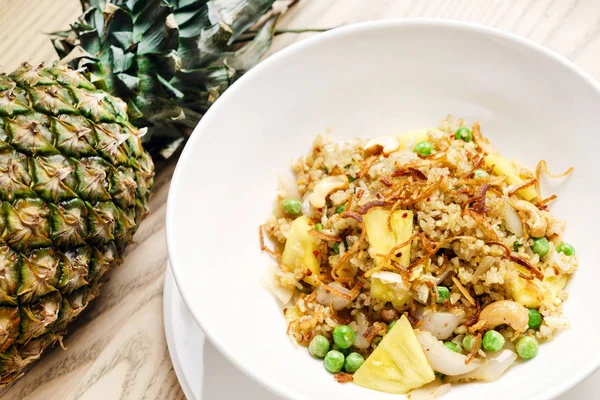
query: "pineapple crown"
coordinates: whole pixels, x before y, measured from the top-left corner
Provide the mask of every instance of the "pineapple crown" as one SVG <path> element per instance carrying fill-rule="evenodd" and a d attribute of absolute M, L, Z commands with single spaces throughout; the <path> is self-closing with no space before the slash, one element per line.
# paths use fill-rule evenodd
<path fill-rule="evenodd" d="M 257 63 L 270 46 L 278 15 L 286 8 L 271 9 L 274 0 L 82 0 L 83 13 L 71 29 L 53 34 L 53 44 L 62 62 L 83 71 L 94 85 L 126 102 L 130 122 L 139 127 L 148 127 L 148 133 L 143 139 L 147 150 L 168 157 L 179 147 L 212 103 L 242 74 Z M 257 30 L 249 30 L 254 25 Z"/>

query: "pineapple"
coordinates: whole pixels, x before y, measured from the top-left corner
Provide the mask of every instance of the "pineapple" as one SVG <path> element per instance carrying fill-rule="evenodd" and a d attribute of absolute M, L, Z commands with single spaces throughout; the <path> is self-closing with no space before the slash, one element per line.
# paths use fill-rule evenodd
<path fill-rule="evenodd" d="M 353 377 L 354 383 L 367 388 L 395 394 L 403 394 L 422 386 L 434 380 L 435 375 L 421 347 L 407 318 L 403 315 L 373 352 L 356 372 Z"/>
<path fill-rule="evenodd" d="M 278 16 L 285 8 L 268 11 L 275 0 L 82 0 L 83 14 L 69 31 L 54 33 L 53 43 L 62 61 L 51 68 L 23 66 L 9 75 L 0 76 L 0 386 L 13 382 L 48 347 L 61 340 L 68 324 L 96 297 L 104 273 L 120 262 L 125 249 L 145 214 L 154 176 L 153 162 L 146 150 L 168 157 L 184 140 L 208 108 L 231 83 L 257 62 L 270 46 Z M 249 31 L 250 27 L 264 16 L 258 30 Z"/>
<path fill-rule="evenodd" d="M 541 302 L 544 298 L 544 293 L 538 280 L 531 280 L 533 281 L 526 280 L 518 276 L 514 276 L 509 282 L 510 293 L 514 300 L 526 307 L 531 308 L 536 308 L 540 307 Z"/>
<path fill-rule="evenodd" d="M 25 367 L 40 356 L 43 350 L 61 339 L 69 322 L 79 315 L 96 295 L 104 273 L 120 262 L 125 248 L 130 241 L 141 219 L 145 216 L 154 174 L 152 159 L 142 148 L 140 131 L 129 122 L 125 102 L 99 90 L 81 74 L 66 67 L 34 68 L 25 64 L 10 75 L 0 75 L 0 290 L 0 385 L 7 384 L 21 375 Z"/>
<path fill-rule="evenodd" d="M 506 181 L 511 185 L 518 186 L 526 182 L 515 172 L 512 164 L 498 153 L 491 153 L 486 156 L 484 160 L 486 167 L 493 167 L 493 172 L 498 175 L 503 175 L 506 177 Z M 530 201 L 537 197 L 537 193 L 532 186 L 519 190 L 518 194 L 528 201 Z"/>
<path fill-rule="evenodd" d="M 411 237 L 413 228 L 413 212 L 405 210 L 397 210 L 392 213 L 390 223 L 393 231 L 389 231 L 387 223 L 391 211 L 380 208 L 371 208 L 364 217 L 368 238 L 371 248 L 374 252 L 374 259 L 379 265 L 383 260 L 382 255 L 387 254 L 393 247 L 405 242 Z M 371 278 L 371 292 L 374 297 L 382 301 L 391 302 L 396 308 L 400 309 L 405 305 L 409 298 L 409 294 L 408 287 L 401 287 L 402 279 L 398 274 L 394 274 L 390 272 L 376 272 Z M 392 259 L 396 261 L 401 265 L 405 267 L 410 264 L 410 244 L 407 245 L 397 250 L 401 255 L 396 254 Z M 386 279 L 378 274 L 388 275 L 397 275 L 396 279 Z"/>
<path fill-rule="evenodd" d="M 285 268 L 289 268 L 292 270 L 301 270 L 308 274 L 303 280 L 313 286 L 319 285 L 316 277 L 320 274 L 320 262 L 318 257 L 319 251 L 320 239 L 313 236 L 308 233 L 311 229 L 314 229 L 314 224 L 308 217 L 301 216 L 293 221 L 282 255 L 281 262 Z"/>
<path fill-rule="evenodd" d="M 380 272 L 375 272 L 371 277 L 371 295 L 377 299 L 386 302 L 391 302 L 396 309 L 400 311 L 406 306 L 411 297 L 410 286 L 405 283 L 399 274 L 386 271 L 382 271 Z"/>
<path fill-rule="evenodd" d="M 69 31 L 54 33 L 53 44 L 59 56 L 74 69 L 85 68 L 87 77 L 97 87 L 126 101 L 130 121 L 136 126 L 149 128 L 148 134 L 142 139 L 147 150 L 168 157 L 182 143 L 216 99 L 242 74 L 257 63 L 270 46 L 277 18 L 285 7 L 269 11 L 275 0 L 81 0 L 84 13 Z M 258 31 L 247 30 L 265 14 L 262 25 Z"/>
<path fill-rule="evenodd" d="M 382 261 L 382 255 L 386 255 L 393 247 L 405 242 L 411 237 L 413 228 L 413 212 L 405 210 L 397 210 L 392 213 L 390 223 L 392 230 L 390 231 L 387 224 L 391 211 L 380 208 L 371 208 L 364 217 L 368 238 L 371 248 L 377 254 L 373 257 L 378 264 Z M 410 263 L 410 244 L 408 244 L 397 251 L 402 255 L 392 257 L 402 266 L 407 267 Z"/>
<path fill-rule="evenodd" d="M 541 281 L 536 279 L 530 280 L 526 280 L 516 275 L 509 278 L 509 284 L 510 294 L 514 300 L 526 307 L 531 308 L 539 308 L 544 300 L 555 299 L 566 286 L 569 278 L 567 275 L 547 276 Z"/>
<path fill-rule="evenodd" d="M 421 129 L 409 132 L 398 135 L 397 138 L 403 148 L 411 147 L 418 142 L 425 141 L 429 139 L 429 133 L 434 133 L 438 134 L 442 132 L 438 129 Z"/>

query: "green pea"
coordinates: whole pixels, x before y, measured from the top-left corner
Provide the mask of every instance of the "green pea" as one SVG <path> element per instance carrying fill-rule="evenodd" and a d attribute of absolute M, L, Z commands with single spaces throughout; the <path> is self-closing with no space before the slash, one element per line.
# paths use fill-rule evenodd
<path fill-rule="evenodd" d="M 575 251 L 574 247 L 570 244 L 566 243 L 562 242 L 564 243 L 559 244 L 556 249 L 557 251 L 562 253 L 568 256 L 571 256 L 575 255 Z"/>
<path fill-rule="evenodd" d="M 417 143 L 414 147 L 413 151 L 422 156 L 428 156 L 432 153 L 433 149 L 432 143 L 425 141 Z"/>
<path fill-rule="evenodd" d="M 462 140 L 466 142 L 470 142 L 472 139 L 472 134 L 471 130 L 466 127 L 462 127 L 458 128 L 455 134 L 455 138 L 458 139 Z"/>
<path fill-rule="evenodd" d="M 340 213 L 344 212 L 345 208 L 345 205 L 341 205 L 343 206 L 338 207 L 336 211 L 337 214 L 342 214 Z"/>
<path fill-rule="evenodd" d="M 349 373 L 353 373 L 355 372 L 361 367 L 365 360 L 363 356 L 358 353 L 354 352 L 348 355 L 345 360 L 344 367 L 345 371 Z"/>
<path fill-rule="evenodd" d="M 336 253 L 334 254 L 339 254 L 339 242 L 335 242 L 333 246 L 333 251 Z"/>
<path fill-rule="evenodd" d="M 475 170 L 473 172 L 475 178 L 488 178 L 489 176 L 489 175 L 486 171 L 479 169 Z"/>
<path fill-rule="evenodd" d="M 326 337 L 321 335 L 316 335 L 311 341 L 308 347 L 309 351 L 312 355 L 316 357 L 321 358 L 325 357 L 328 352 L 330 348 L 330 342 Z"/>
<path fill-rule="evenodd" d="M 319 232 L 322 232 L 323 230 L 323 225 L 321 223 L 317 223 L 315 226 L 315 230 Z"/>
<path fill-rule="evenodd" d="M 462 343 L 463 347 L 466 351 L 471 352 L 475 343 L 475 337 L 471 334 L 467 334 L 463 339 Z"/>
<path fill-rule="evenodd" d="M 545 256 L 548 253 L 549 249 L 549 244 L 548 240 L 544 237 L 540 238 L 535 238 L 533 239 L 533 243 L 531 247 L 532 251 L 537 254 L 541 257 Z"/>
<path fill-rule="evenodd" d="M 457 344 L 453 342 L 444 342 L 444 346 L 453 351 L 457 353 L 462 353 L 462 348 Z"/>
<path fill-rule="evenodd" d="M 291 199 L 288 199 L 283 202 L 283 207 L 286 212 L 292 215 L 297 215 L 301 214 L 302 210 L 302 205 L 300 201 Z"/>
<path fill-rule="evenodd" d="M 345 325 L 338 325 L 333 332 L 333 339 L 335 344 L 342 349 L 348 349 L 353 343 L 355 339 L 355 332 L 349 326 Z"/>
<path fill-rule="evenodd" d="M 389 333 L 394 326 L 397 322 L 397 320 L 393 320 L 395 321 L 392 321 L 388 324 L 386 329 L 386 333 Z"/>
<path fill-rule="evenodd" d="M 448 288 L 443 286 L 437 286 L 437 296 L 436 303 L 442 303 L 450 298 L 450 292 Z"/>
<path fill-rule="evenodd" d="M 484 334 L 482 344 L 483 348 L 487 351 L 495 352 L 501 350 L 505 343 L 505 338 L 498 332 L 494 330 L 489 330 Z"/>
<path fill-rule="evenodd" d="M 522 358 L 528 360 L 534 358 L 538 354 L 539 348 L 538 342 L 535 338 L 528 336 L 523 336 L 517 341 L 516 346 L 517 354 Z"/>
<path fill-rule="evenodd" d="M 345 357 L 341 352 L 334 350 L 330 350 L 326 355 L 324 359 L 324 365 L 327 370 L 332 373 L 337 373 L 341 371 L 344 365 Z"/>
<path fill-rule="evenodd" d="M 542 323 L 542 317 L 538 310 L 536 309 L 529 309 L 529 319 L 528 324 L 529 328 L 534 329 L 536 329 L 540 327 Z"/>
<path fill-rule="evenodd" d="M 381 336 L 377 336 L 373 339 L 372 344 L 373 349 L 377 348 L 377 347 L 382 340 L 384 338 Z"/>
<path fill-rule="evenodd" d="M 518 252 L 520 250 L 518 249 L 524 245 L 518 241 L 515 241 L 513 244 L 513 250 L 514 252 Z"/>

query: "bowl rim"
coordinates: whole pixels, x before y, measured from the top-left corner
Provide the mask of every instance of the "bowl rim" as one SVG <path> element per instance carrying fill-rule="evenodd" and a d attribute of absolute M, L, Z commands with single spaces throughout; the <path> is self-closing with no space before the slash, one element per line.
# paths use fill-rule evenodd
<path fill-rule="evenodd" d="M 395 18 L 362 22 L 339 27 L 293 44 L 268 57 L 241 77 L 238 81 L 243 82 L 251 79 L 262 70 L 283 59 L 321 42 L 359 32 L 394 27 L 427 27 L 435 29 L 449 29 L 462 31 L 477 35 L 481 34 L 513 42 L 551 61 L 558 63 L 582 79 L 600 95 L 600 84 L 592 76 L 558 53 L 517 34 L 494 27 L 472 22 L 440 18 Z M 188 293 L 193 287 L 188 286 L 174 250 L 173 242 L 170 238 L 175 230 L 173 217 L 177 212 L 174 205 L 184 182 L 180 182 L 181 171 L 189 158 L 193 158 L 193 143 L 198 141 L 203 134 L 200 132 L 203 125 L 208 123 L 227 100 L 235 95 L 241 85 L 236 81 L 215 103 L 207 112 L 195 128 L 193 133 L 181 154 L 172 177 L 168 195 L 166 214 L 166 233 L 168 258 L 175 281 L 185 303 L 196 321 L 206 336 L 225 357 L 244 373 L 275 394 L 287 398 L 300 400 L 310 400 L 292 388 L 282 385 L 272 377 L 255 372 L 252 367 L 237 359 L 204 320 L 200 311 L 195 307 Z M 600 359 L 597 359 L 584 370 L 563 380 L 559 384 L 548 388 L 530 400 L 545 400 L 559 396 L 578 384 L 600 368 Z"/>

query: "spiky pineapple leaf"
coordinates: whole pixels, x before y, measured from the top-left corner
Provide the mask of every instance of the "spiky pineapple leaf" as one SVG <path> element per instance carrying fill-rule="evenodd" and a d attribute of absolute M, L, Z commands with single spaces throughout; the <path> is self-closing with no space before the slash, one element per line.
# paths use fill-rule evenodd
<path fill-rule="evenodd" d="M 118 73 L 117 76 L 118 80 L 133 93 L 137 93 L 139 88 L 140 83 L 140 79 L 137 77 L 124 73 Z"/>
<path fill-rule="evenodd" d="M 174 5 L 175 3 L 177 8 L 182 9 L 189 6 L 194 6 L 198 3 L 194 0 L 175 0 L 174 3 Z"/>
<path fill-rule="evenodd" d="M 180 37 L 185 38 L 191 38 L 195 36 L 199 36 L 207 24 L 208 20 L 208 16 L 207 12 L 190 11 L 188 12 L 178 12 L 174 14 L 175 21 L 178 23 L 179 29 Z"/>
<path fill-rule="evenodd" d="M 112 36 L 117 42 L 120 46 L 121 49 L 125 49 L 128 50 L 133 44 L 133 36 L 132 32 L 120 31 L 114 31 L 116 32 L 112 32 Z"/>
<path fill-rule="evenodd" d="M 266 13 L 274 1 L 256 0 L 211 0 L 208 2 L 209 12 L 209 17 L 213 23 L 218 23 L 225 24 L 231 32 L 230 44 L 255 23 L 262 15 Z"/>
<path fill-rule="evenodd" d="M 175 87 L 168 82 L 168 81 L 158 74 L 157 73 L 157 78 L 159 82 L 163 87 L 164 90 L 168 92 L 171 96 L 178 99 L 182 99 L 185 95 Z"/>
<path fill-rule="evenodd" d="M 138 44 L 137 54 L 154 54 L 166 52 L 176 47 L 178 36 L 178 30 L 176 24 L 170 16 L 174 9 L 167 3 L 163 1 L 145 2 L 147 5 L 140 14 L 135 15 L 133 29 L 133 41 Z"/>
<path fill-rule="evenodd" d="M 267 21 L 249 44 L 234 52 L 228 52 L 222 53 L 220 61 L 226 64 L 230 67 L 234 69 L 240 74 L 249 70 L 252 66 L 256 65 L 265 53 L 267 52 L 271 45 L 278 17 L 279 16 L 274 16 Z"/>
<path fill-rule="evenodd" d="M 74 68 L 86 68 L 88 78 L 97 86 L 127 103 L 129 119 L 139 127 L 148 127 L 149 131 L 142 140 L 150 151 L 156 151 L 188 135 L 213 102 L 242 74 L 256 64 L 271 44 L 276 18 L 267 20 L 252 40 L 242 47 L 235 41 L 267 12 L 275 0 L 81 0 L 84 12 L 77 23 L 73 24 L 71 31 L 57 32 L 52 39 L 57 53 Z M 171 145 L 166 153 L 171 153 Z"/>
<path fill-rule="evenodd" d="M 113 68 L 113 72 L 118 73 L 124 72 L 128 70 L 133 64 L 134 59 L 134 55 L 131 53 L 125 53 L 121 48 L 114 46 L 110 46 L 110 54 L 112 62 Z"/>

